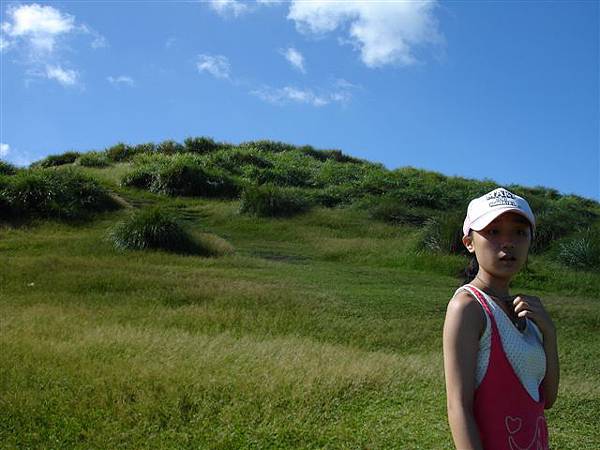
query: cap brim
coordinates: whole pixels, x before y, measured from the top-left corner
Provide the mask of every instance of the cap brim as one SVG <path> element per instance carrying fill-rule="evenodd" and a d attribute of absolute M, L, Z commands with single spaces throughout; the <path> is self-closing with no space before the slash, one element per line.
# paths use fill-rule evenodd
<path fill-rule="evenodd" d="M 505 213 L 509 212 L 513 212 L 518 214 L 524 217 L 533 227 L 535 226 L 531 221 L 529 217 L 520 209 L 511 207 L 507 207 L 509 208 L 495 209 L 485 214 L 480 217 L 471 223 L 470 228 L 475 231 L 481 231 L 494 220 L 499 216 Z"/>

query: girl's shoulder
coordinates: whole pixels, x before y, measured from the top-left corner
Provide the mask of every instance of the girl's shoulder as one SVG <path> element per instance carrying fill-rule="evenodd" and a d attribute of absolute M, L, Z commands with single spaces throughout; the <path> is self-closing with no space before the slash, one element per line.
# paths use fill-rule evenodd
<path fill-rule="evenodd" d="M 487 316 L 483 308 L 477 299 L 468 290 L 461 287 L 454 294 L 448 303 L 445 322 L 451 321 L 460 323 L 462 327 L 478 330 L 480 338 L 487 325 Z"/>

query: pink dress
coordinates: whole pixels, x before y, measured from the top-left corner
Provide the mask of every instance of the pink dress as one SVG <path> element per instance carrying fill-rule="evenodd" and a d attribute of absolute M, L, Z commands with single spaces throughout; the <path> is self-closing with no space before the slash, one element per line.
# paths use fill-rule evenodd
<path fill-rule="evenodd" d="M 474 413 L 484 450 L 548 450 L 548 434 L 546 420 L 544 414 L 544 400 L 541 384 L 539 390 L 539 401 L 535 401 L 526 390 L 517 376 L 504 351 L 496 322 L 485 297 L 476 289 L 469 286 L 463 286 L 478 299 L 491 323 L 491 345 L 490 358 L 487 371 L 482 381 L 475 391 L 474 398 Z"/>

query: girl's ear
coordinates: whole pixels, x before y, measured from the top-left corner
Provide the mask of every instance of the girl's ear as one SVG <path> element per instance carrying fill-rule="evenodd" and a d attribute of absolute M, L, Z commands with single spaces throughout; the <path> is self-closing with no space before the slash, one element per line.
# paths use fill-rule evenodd
<path fill-rule="evenodd" d="M 475 249 L 473 244 L 473 240 L 471 236 L 469 235 L 467 235 L 462 238 L 462 241 L 465 246 L 469 252 L 470 253 L 474 253 Z"/>

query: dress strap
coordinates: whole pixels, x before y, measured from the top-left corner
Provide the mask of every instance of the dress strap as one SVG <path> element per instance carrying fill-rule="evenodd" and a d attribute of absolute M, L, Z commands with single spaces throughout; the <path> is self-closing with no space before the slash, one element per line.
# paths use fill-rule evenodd
<path fill-rule="evenodd" d="M 461 286 L 473 295 L 478 301 L 484 310 L 491 324 L 492 330 L 491 337 L 493 342 L 499 339 L 499 333 L 498 329 L 494 315 L 491 310 L 489 304 L 484 295 L 482 295 L 479 289 L 469 284 Z"/>
<path fill-rule="evenodd" d="M 462 286 L 465 289 L 471 293 L 479 302 L 482 306 L 485 311 L 488 315 L 493 316 L 491 309 L 487 301 L 484 296 L 480 293 L 479 289 L 478 289 L 473 286 L 469 284 Z"/>

